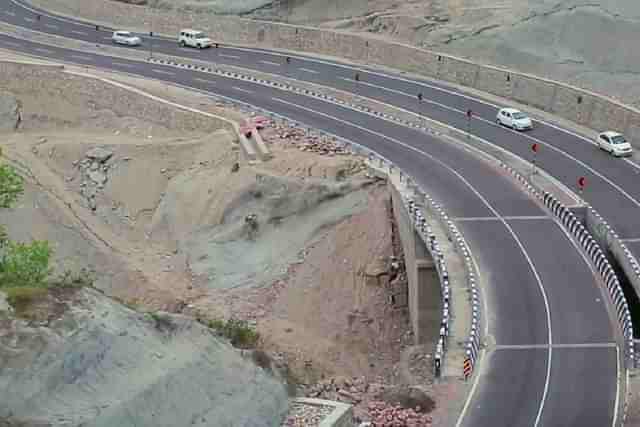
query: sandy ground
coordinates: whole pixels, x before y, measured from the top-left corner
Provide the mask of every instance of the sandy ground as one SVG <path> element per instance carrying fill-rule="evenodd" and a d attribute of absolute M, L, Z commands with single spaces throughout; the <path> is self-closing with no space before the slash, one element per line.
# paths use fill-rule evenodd
<path fill-rule="evenodd" d="M 435 401 L 436 411 L 447 407 L 439 397 L 448 395 L 432 385 L 429 360 L 404 352 L 411 342 L 406 311 L 390 304 L 391 259 L 401 255 L 393 237 L 389 198 L 385 185 L 367 177 L 361 160 L 347 155 L 324 156 L 300 149 L 296 142 L 282 137 L 282 128 L 264 129 L 263 134 L 275 156 L 268 164 L 248 165 L 227 129 L 205 133 L 167 128 L 155 123 L 101 109 L 96 113 L 82 88 L 66 80 L 71 95 L 59 98 L 55 86 L 46 91 L 32 91 L 24 81 L 12 88 L 10 79 L 6 89 L 22 102 L 22 123 L 19 131 L 3 134 L 2 150 L 27 179 L 25 194 L 16 208 L 0 214 L 12 237 L 22 239 L 47 239 L 54 243 L 56 271 L 89 267 L 97 279 L 96 286 L 108 294 L 146 310 L 165 309 L 212 319 L 234 317 L 249 320 L 260 332 L 262 348 L 281 365 L 287 365 L 301 393 L 313 395 L 317 382 L 348 378 L 362 388 L 377 385 L 357 398 L 337 394 L 329 397 L 358 404 L 358 413 L 366 417 L 367 402 L 379 399 L 394 384 L 420 384 Z M 98 73 L 165 98 L 237 120 L 245 115 L 196 94 L 141 79 Z M 248 231 L 243 218 L 257 212 L 260 228 L 252 237 Z M 231 171 L 236 160 L 240 163 L 239 171 Z"/>

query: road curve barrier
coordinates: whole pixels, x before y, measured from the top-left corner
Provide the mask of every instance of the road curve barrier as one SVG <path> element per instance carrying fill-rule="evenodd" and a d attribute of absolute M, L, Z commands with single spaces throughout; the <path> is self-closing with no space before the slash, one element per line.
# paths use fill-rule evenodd
<path fill-rule="evenodd" d="M 629 307 L 620 283 L 614 270 L 597 240 L 592 235 L 587 228 L 578 217 L 552 194 L 547 191 L 537 189 L 522 174 L 501 161 L 501 166 L 508 171 L 548 208 L 561 224 L 581 246 L 582 250 L 586 253 L 598 272 L 601 279 L 606 286 L 610 301 L 615 309 L 616 318 L 625 343 L 625 353 L 630 366 L 635 366 L 636 362 L 633 334 L 633 326 Z M 613 231 L 610 237 L 618 242 L 621 246 L 626 248 Z M 637 266 L 637 263 L 631 253 L 627 251 L 627 255 Z M 592 207 L 587 208 L 600 217 Z"/>

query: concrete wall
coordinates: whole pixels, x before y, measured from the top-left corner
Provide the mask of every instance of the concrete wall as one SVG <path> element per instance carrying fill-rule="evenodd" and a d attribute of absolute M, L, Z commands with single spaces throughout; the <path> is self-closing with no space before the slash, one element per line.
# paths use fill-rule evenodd
<path fill-rule="evenodd" d="M 626 133 L 635 145 L 640 149 L 640 111 L 597 94 L 561 83 L 509 70 L 476 63 L 470 61 L 404 44 L 385 41 L 351 33 L 278 23 L 274 23 L 199 13 L 152 11 L 142 7 L 114 1 L 82 0 L 29 0 L 36 6 L 72 16 L 81 17 L 110 25 L 147 32 L 152 28 L 154 32 L 174 37 L 180 28 L 193 27 L 206 30 L 216 42 L 257 46 L 334 56 L 390 67 L 460 84 L 528 104 L 589 127 L 595 130 L 614 129 Z"/>
<path fill-rule="evenodd" d="M 388 186 L 391 194 L 394 215 L 402 243 L 408 282 L 408 302 L 411 324 L 415 343 L 420 344 L 437 341 L 438 335 L 434 325 L 440 325 L 441 303 L 440 287 L 439 278 L 433 260 L 422 240 L 415 230 L 404 206 L 400 195 L 394 185 L 389 182 Z"/>

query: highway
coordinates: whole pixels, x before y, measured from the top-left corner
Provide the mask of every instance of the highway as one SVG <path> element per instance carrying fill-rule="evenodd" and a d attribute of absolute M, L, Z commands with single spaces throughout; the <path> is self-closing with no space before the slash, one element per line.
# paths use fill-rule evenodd
<path fill-rule="evenodd" d="M 359 143 L 392 160 L 444 204 L 469 243 L 478 261 L 489 312 L 489 333 L 495 342 L 482 363 L 481 376 L 459 426 L 609 426 L 616 421 L 618 359 L 614 331 L 599 287 L 589 265 L 561 228 L 501 171 L 491 167 L 468 152 L 417 131 L 343 106 L 253 83 L 198 72 L 85 52 L 80 56 L 75 51 L 0 35 L 0 47 L 66 62 L 94 66 L 165 81 L 245 102 Z M 280 55 L 263 50 L 226 47 L 201 51 L 179 48 L 174 40 L 155 39 L 153 51 L 256 69 L 345 90 L 425 115 L 439 121 L 466 130 L 465 111 L 470 107 L 476 114 L 470 132 L 525 157 L 534 140 L 543 146 L 537 164 L 571 188 L 578 176 L 586 175 L 590 186 L 584 197 L 598 209 L 625 238 L 636 238 L 640 216 L 640 189 L 637 185 L 639 168 L 634 163 L 607 158 L 579 135 L 539 122 L 534 130 L 523 135 L 494 125 L 496 107 L 439 83 L 418 81 L 360 69 L 361 83 L 353 82 L 354 69 L 347 65 L 295 55 L 288 66 Z M 96 33 L 92 25 L 44 16 L 37 22 L 34 13 L 6 0 L 0 2 L 0 20 L 70 38 L 110 44 L 108 31 Z M 414 96 L 421 91 L 426 101 L 419 104 Z"/>

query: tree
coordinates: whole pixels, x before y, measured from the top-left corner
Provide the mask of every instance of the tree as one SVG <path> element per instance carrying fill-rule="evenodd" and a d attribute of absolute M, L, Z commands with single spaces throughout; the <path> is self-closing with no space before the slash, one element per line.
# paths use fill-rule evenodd
<path fill-rule="evenodd" d="M 15 242 L 9 239 L 4 227 L 0 225 L 0 287 L 23 287 L 30 286 L 35 287 L 46 286 L 46 280 L 50 272 L 49 263 L 51 252 L 48 242 L 44 241 L 33 241 L 29 243 Z M 16 173 L 15 169 L 3 162 L 0 166 L 0 208 L 11 208 L 22 194 L 24 190 L 22 178 Z M 0 160 L 3 153 L 0 148 Z"/>

